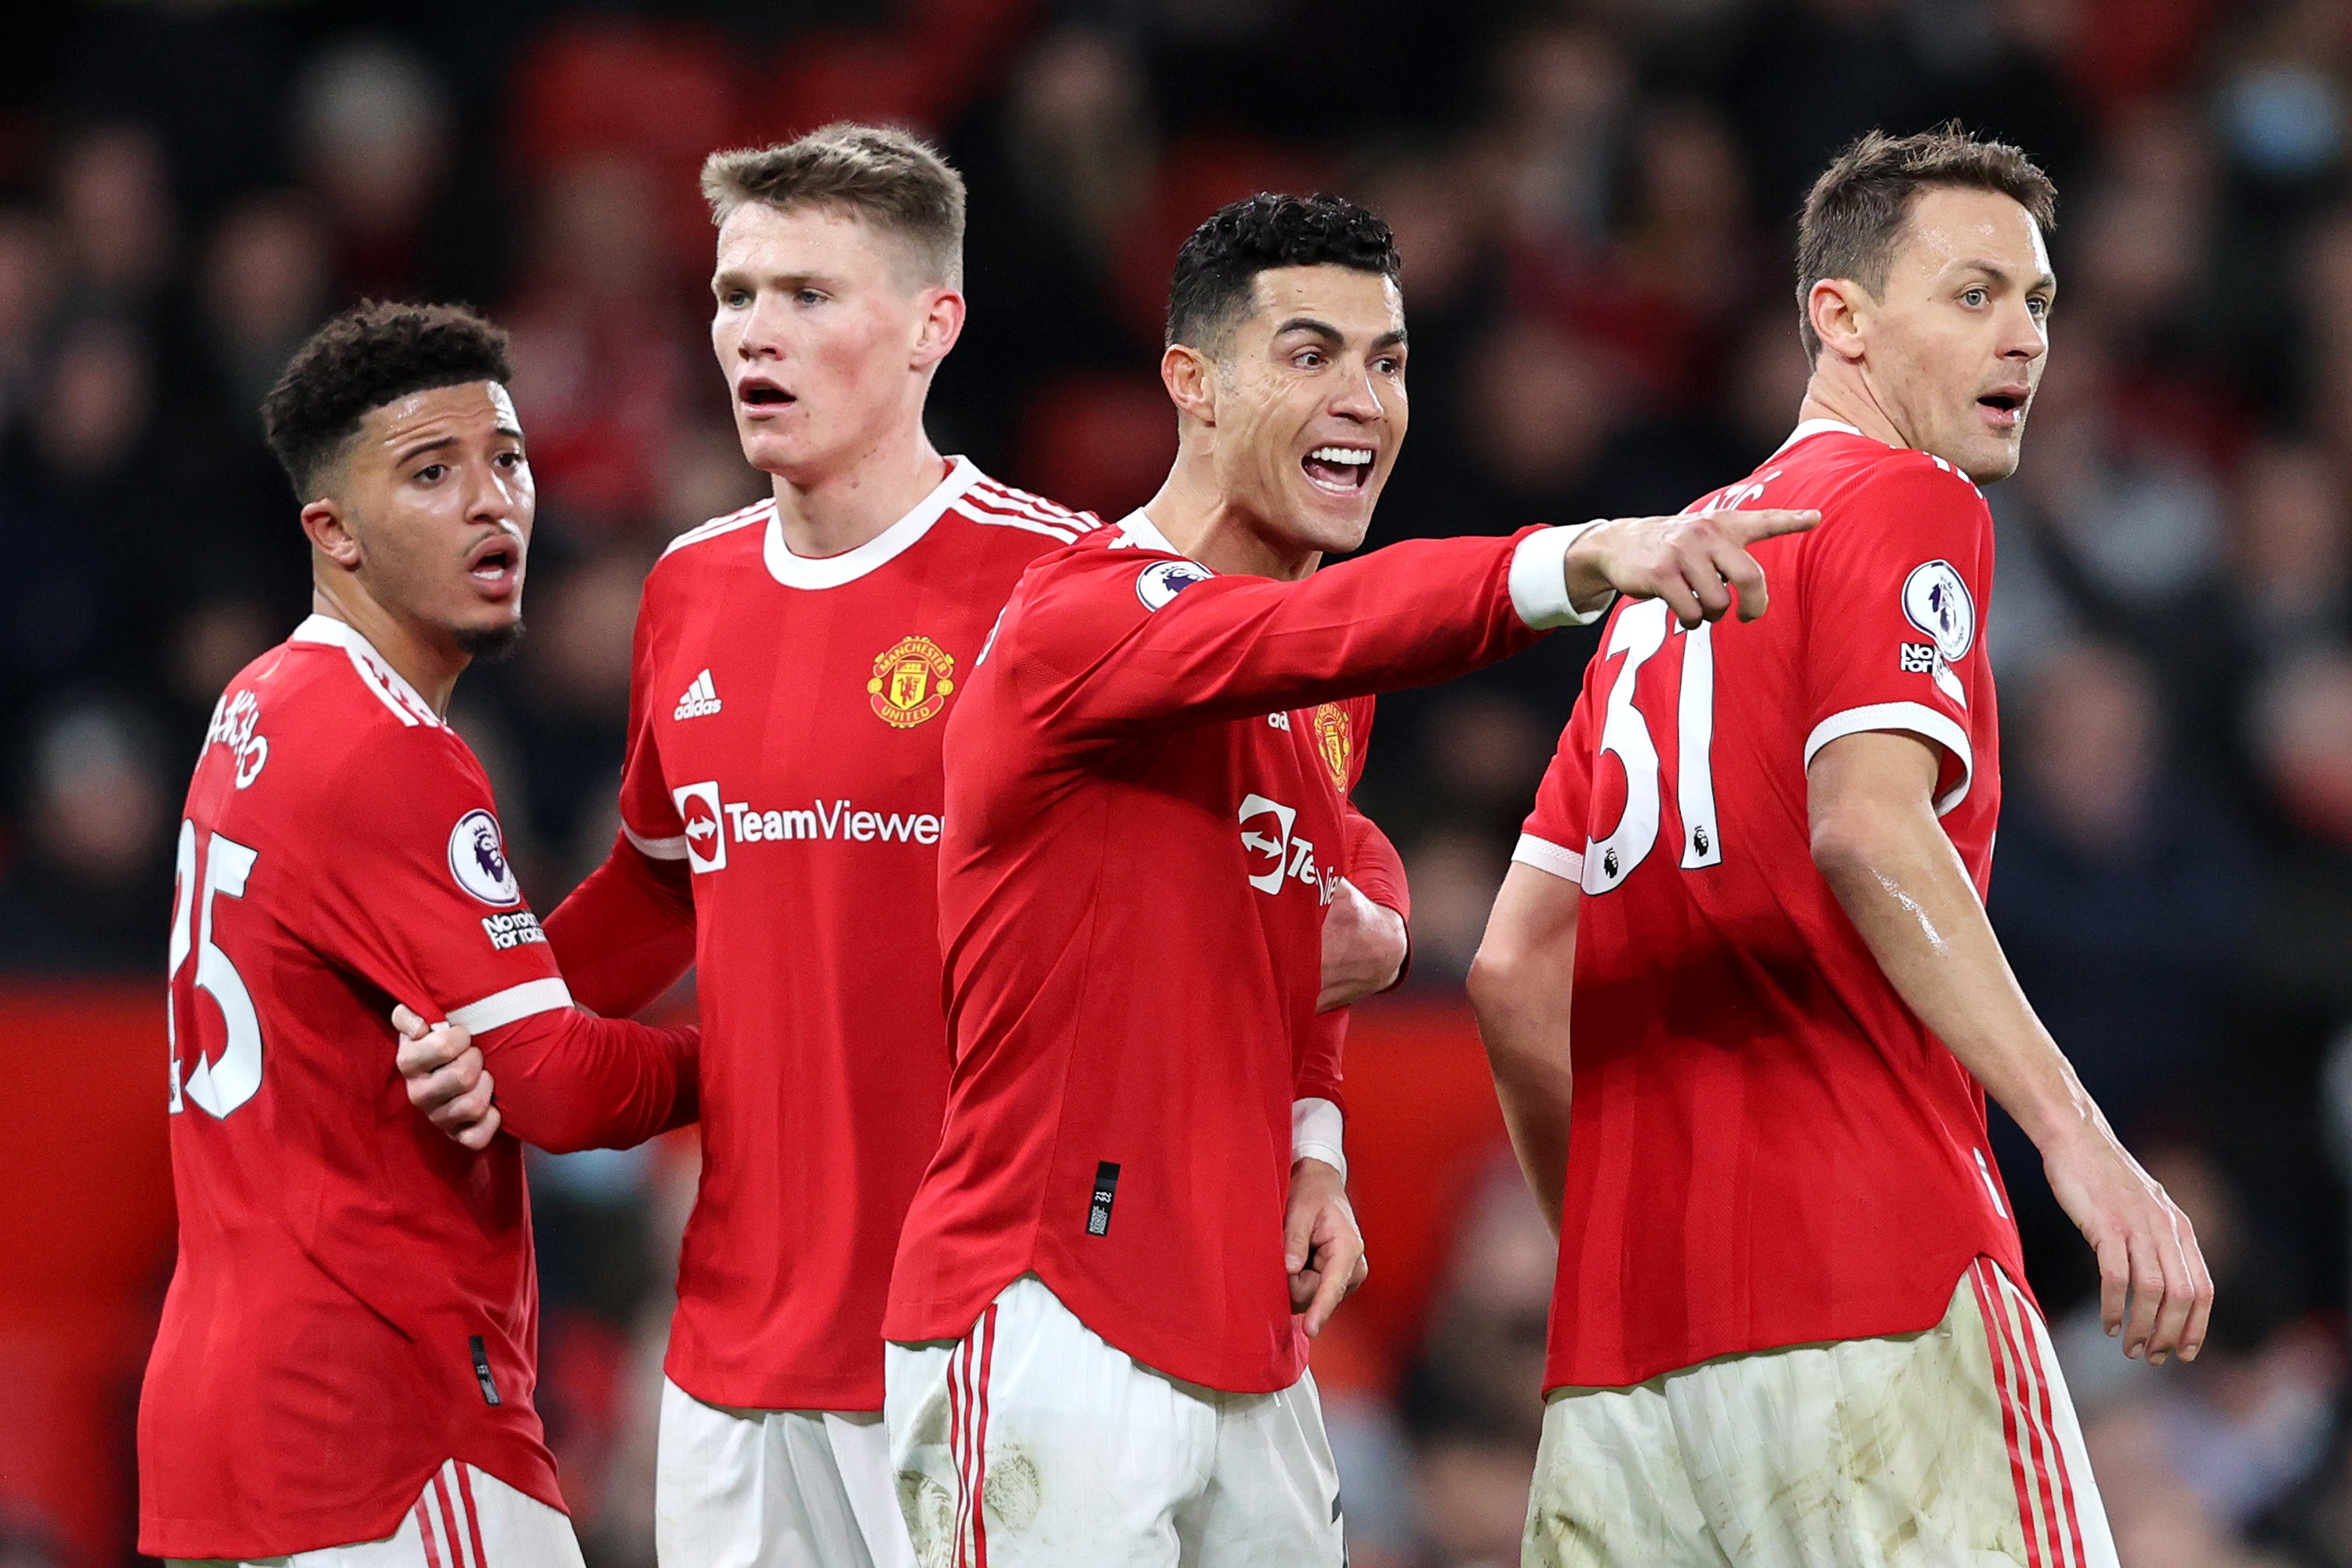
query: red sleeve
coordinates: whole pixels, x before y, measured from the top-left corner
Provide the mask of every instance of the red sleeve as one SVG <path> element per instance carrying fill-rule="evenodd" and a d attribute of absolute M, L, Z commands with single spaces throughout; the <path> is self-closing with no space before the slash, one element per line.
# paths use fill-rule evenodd
<path fill-rule="evenodd" d="M 633 1016 L 667 991 L 695 962 L 696 929 L 688 871 L 682 861 L 653 858 L 635 847 L 625 834 L 617 838 L 609 856 L 546 920 L 547 938 L 578 1005 L 610 1018 Z"/>
<path fill-rule="evenodd" d="M 1174 555 L 1115 547 L 1081 550 L 1031 579 L 1003 626 L 995 656 L 1005 659 L 1024 705 L 1041 725 L 1072 737 L 1109 738 L 1171 721 L 1208 723 L 1452 679 L 1530 646 L 1540 637 L 1515 610 L 1507 584 L 1517 537 L 1403 542 L 1289 583 L 1245 575 L 1220 576 Z"/>
<path fill-rule="evenodd" d="M 1969 481 L 1927 454 L 1905 454 L 1877 465 L 1802 543 L 1804 762 L 1840 736 L 1867 731 L 1903 731 L 1921 736 L 1942 753 L 1936 804 L 1939 815 L 1966 796 L 1973 769 L 1969 705 L 1989 691 L 1990 676 L 1979 620 L 1990 584 L 1992 524 L 1983 500 Z"/>
<path fill-rule="evenodd" d="M 656 714 L 652 673 L 654 659 L 651 627 L 654 584 L 650 579 L 634 631 L 629 726 L 618 803 L 625 838 L 647 859 L 683 864 L 688 860 L 686 827 L 663 770 L 654 726 Z"/>
<path fill-rule="evenodd" d="M 1310 1034 L 1295 1080 L 1294 1100 L 1318 1098 L 1329 1100 L 1345 1113 L 1342 1061 L 1351 1009 L 1343 1007 L 1315 1016 L 1310 1021 Z"/>
<path fill-rule="evenodd" d="M 550 916 L 546 931 L 578 1003 L 604 1016 L 626 1017 L 643 1009 L 676 984 L 695 960 L 695 925 L 686 829 L 663 773 L 654 727 L 650 584 L 634 631 L 629 729 L 618 801 L 623 829 L 607 859 Z"/>
<path fill-rule="evenodd" d="M 568 1008 L 532 1016 L 486 1034 L 480 1042 L 506 1131 L 552 1153 L 598 1147 L 626 1148 L 695 1120 L 698 1112 L 698 1029 L 659 1028 Z"/>
<path fill-rule="evenodd" d="M 1346 805 L 1346 878 L 1374 902 L 1389 908 L 1409 921 L 1412 911 L 1406 875 L 1399 852 L 1381 829 L 1350 802 Z"/>
<path fill-rule="evenodd" d="M 417 726 L 384 733 L 354 748 L 338 778 L 333 796 L 343 807 L 335 853 L 320 862 L 316 939 L 342 962 L 429 1021 L 452 1020 L 471 1030 L 499 1079 L 499 1101 L 520 1134 L 553 1150 L 638 1141 L 695 1114 L 695 1033 L 590 1018 L 577 1011 L 551 952 L 508 865 L 487 781 L 458 737 L 445 730 Z M 395 1051 L 388 1016 L 381 1043 L 388 1072 Z"/>
<path fill-rule="evenodd" d="M 1590 843 L 1591 779 L 1598 740 L 1594 726 L 1601 704 L 1594 695 L 1594 681 L 1607 660 L 1597 658 L 1589 664 L 1585 686 L 1540 784 L 1533 809 L 1526 820 L 1512 858 L 1571 882 L 1582 883 L 1584 853 Z"/>
<path fill-rule="evenodd" d="M 315 926 L 309 938 L 322 952 L 429 1019 L 455 1018 L 478 1034 L 532 1014 L 571 1007 L 569 992 L 505 856 L 502 837 L 487 780 L 461 740 L 445 728 L 419 725 L 377 731 L 355 744 L 331 788 L 336 810 L 333 852 L 320 858 L 314 883 Z"/>

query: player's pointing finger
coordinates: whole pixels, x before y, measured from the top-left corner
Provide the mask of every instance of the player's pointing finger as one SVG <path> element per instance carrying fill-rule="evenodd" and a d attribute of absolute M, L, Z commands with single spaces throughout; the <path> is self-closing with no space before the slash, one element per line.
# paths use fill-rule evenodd
<path fill-rule="evenodd" d="M 1762 539 L 1809 531 L 1821 521 L 1822 513 L 1814 510 L 1760 509 L 1753 510 L 1725 510 L 1708 514 L 1734 542 L 1745 545 Z"/>

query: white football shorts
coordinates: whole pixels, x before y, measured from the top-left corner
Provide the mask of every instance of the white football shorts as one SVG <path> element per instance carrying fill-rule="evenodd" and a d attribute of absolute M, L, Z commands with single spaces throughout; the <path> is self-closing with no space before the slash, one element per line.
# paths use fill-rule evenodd
<path fill-rule="evenodd" d="M 236 1560 L 169 1560 L 168 1568 L 583 1568 L 583 1557 L 568 1515 L 472 1466 L 452 1458 L 435 1474 L 395 1532 L 387 1538 L 237 1563 Z"/>
<path fill-rule="evenodd" d="M 1548 1401 L 1524 1545 L 1523 1568 L 2117 1568 L 2116 1552 L 2049 1335 L 2031 1301 L 1990 1259 L 1979 1258 L 1961 1279 L 1943 1321 L 1925 1332 L 1798 1346 L 1718 1358 L 1626 1388 L 1560 1388 Z"/>
<path fill-rule="evenodd" d="M 1277 1394 L 1231 1394 L 1181 1381 L 1146 1368 L 1092 1332 L 1034 1275 L 1007 1286 L 963 1340 L 886 1347 L 887 1410 L 899 1500 L 923 1568 L 1342 1568 L 1343 1550 L 1337 1473 L 1311 1375 Z"/>
<path fill-rule="evenodd" d="M 661 1568 L 913 1568 L 914 1556 L 896 1504 L 886 1430 L 879 1412 L 739 1410 L 708 1405 L 665 1379 L 656 1449 L 656 1549 Z"/>

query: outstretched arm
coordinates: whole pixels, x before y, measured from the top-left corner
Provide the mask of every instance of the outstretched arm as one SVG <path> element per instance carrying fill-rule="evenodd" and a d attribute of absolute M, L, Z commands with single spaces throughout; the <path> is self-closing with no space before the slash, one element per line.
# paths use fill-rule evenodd
<path fill-rule="evenodd" d="M 1580 893 L 1579 884 L 1522 860 L 1511 864 L 1468 976 L 1468 990 L 1486 1050 L 1507 1127 L 1521 1168 L 1555 1236 L 1559 1234 L 1566 1176 L 1572 1077 L 1570 1041 L 1570 1005 Z"/>
<path fill-rule="evenodd" d="M 1736 603 L 1746 620 L 1765 613 L 1767 586 L 1747 544 L 1814 526 L 1819 513 L 1758 510 L 1604 521 L 1570 528 L 1528 530 L 1508 540 L 1477 537 L 1404 542 L 1290 583 L 1247 576 L 1205 576 L 1162 555 L 1110 551 L 1017 605 L 996 657 L 1005 659 L 1034 721 L 1073 734 L 1117 735 L 1176 721 L 1207 723 L 1453 679 L 1529 646 L 1543 630 L 1587 623 L 1607 609 L 1613 592 L 1663 598 L 1687 625 L 1721 616 Z"/>
<path fill-rule="evenodd" d="M 1823 746 L 1808 767 L 1811 857 L 1898 994 L 2022 1128 L 2042 1153 L 2053 1193 L 2096 1253 L 2102 1281 L 2102 1319 L 2109 1335 L 2123 1334 L 2125 1354 L 2160 1363 L 2175 1351 L 2192 1360 L 2205 1338 L 2213 1287 L 2189 1221 L 2122 1144 L 2019 988 L 1961 860 L 1937 822 L 1933 805 L 1939 759 L 1928 742 L 1906 732 L 1872 731 L 1844 736 Z"/>

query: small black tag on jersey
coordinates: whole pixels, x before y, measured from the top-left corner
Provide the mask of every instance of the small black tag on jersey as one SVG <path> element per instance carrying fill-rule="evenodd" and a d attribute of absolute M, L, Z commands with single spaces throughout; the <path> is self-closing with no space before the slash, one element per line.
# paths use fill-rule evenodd
<path fill-rule="evenodd" d="M 1117 1163 L 1100 1162 L 1094 1184 L 1087 1229 L 1089 1236 L 1107 1236 L 1120 1168 Z"/>
<path fill-rule="evenodd" d="M 496 1407 L 502 1404 L 487 1353 L 484 1337 L 480 1335 L 469 1336 L 469 1346 L 474 1368 L 486 1405 Z"/>

